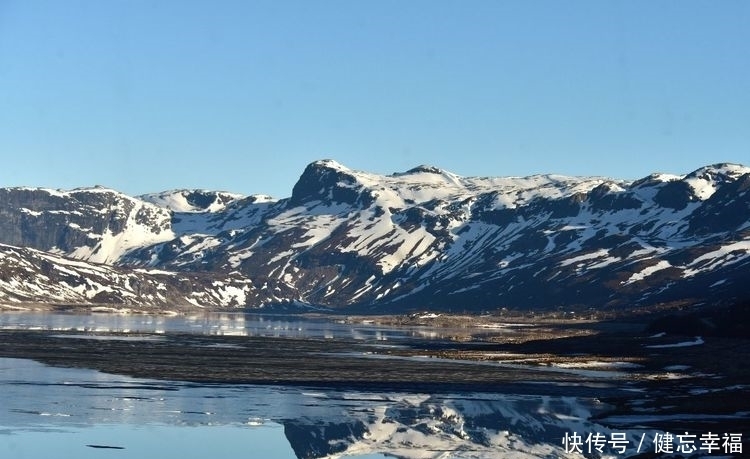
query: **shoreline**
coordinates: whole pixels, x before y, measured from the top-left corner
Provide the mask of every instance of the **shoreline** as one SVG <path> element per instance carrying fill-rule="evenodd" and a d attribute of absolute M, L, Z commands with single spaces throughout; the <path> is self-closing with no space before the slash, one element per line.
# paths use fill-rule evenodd
<path fill-rule="evenodd" d="M 639 419 L 649 427 L 665 430 L 686 429 L 698 432 L 723 430 L 746 432 L 745 438 L 750 437 L 750 367 L 738 363 L 750 356 L 750 340 L 742 338 L 681 336 L 675 334 L 647 332 L 646 323 L 635 320 L 627 323 L 562 321 L 538 324 L 504 323 L 504 329 L 477 327 L 476 320 L 444 338 L 381 342 L 373 340 L 218 335 L 172 332 L 151 333 L 5 329 L 0 331 L 0 357 L 31 359 L 51 366 L 83 368 L 147 379 L 177 381 L 202 385 L 246 385 L 293 386 L 323 389 L 421 393 L 490 393 L 589 397 L 606 403 L 615 426 L 623 419 Z M 361 321 L 361 316 L 325 316 L 331 320 Z M 452 318 L 444 324 L 455 324 Z"/>

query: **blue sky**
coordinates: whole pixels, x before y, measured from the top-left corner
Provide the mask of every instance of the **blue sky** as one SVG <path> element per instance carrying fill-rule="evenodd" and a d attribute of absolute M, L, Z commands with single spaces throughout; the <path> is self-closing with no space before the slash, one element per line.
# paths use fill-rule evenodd
<path fill-rule="evenodd" d="M 195 187 L 287 197 L 307 162 L 331 157 L 350 167 L 382 173 L 402 171 L 419 164 L 432 164 L 462 175 L 521 175 L 552 173 L 639 178 L 653 171 L 683 173 L 713 162 L 750 162 L 750 1 L 564 1 L 450 1 L 444 0 L 374 1 L 66 1 L 0 0 L 0 180 L 0 186 L 26 185 L 65 188 L 102 184 L 131 194 Z"/>

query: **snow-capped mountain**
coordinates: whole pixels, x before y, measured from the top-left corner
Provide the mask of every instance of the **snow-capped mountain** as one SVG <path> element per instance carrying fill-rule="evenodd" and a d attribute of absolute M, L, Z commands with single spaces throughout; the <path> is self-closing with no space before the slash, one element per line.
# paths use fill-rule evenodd
<path fill-rule="evenodd" d="M 490 397 L 455 397 L 448 395 L 397 395 L 385 397 L 381 394 L 355 394 L 349 396 L 357 401 L 368 400 L 368 409 L 347 412 L 337 405 L 335 410 L 328 407 L 329 399 L 315 406 L 313 399 L 306 405 L 301 405 L 293 418 L 279 420 L 284 426 L 284 433 L 298 458 L 305 459 L 323 458 L 334 459 L 357 455 L 381 454 L 404 459 L 430 459 L 444 457 L 478 458 L 495 457 L 511 457 L 527 459 L 546 457 L 575 458 L 577 453 L 566 453 L 560 441 L 567 432 L 594 431 L 610 437 L 612 430 L 590 420 L 592 416 L 604 412 L 608 407 L 600 402 L 572 397 L 531 396 L 506 394 L 500 399 Z M 637 435 L 623 429 L 628 437 Z"/>
<path fill-rule="evenodd" d="M 288 198 L 277 200 L 261 195 L 248 196 L 201 190 L 178 190 L 131 198 L 114 191 L 100 188 L 65 191 L 23 188 L 0 189 L 0 243 L 33 248 L 84 261 L 109 264 L 122 272 L 143 269 L 196 274 L 222 282 L 229 277 L 248 281 L 243 298 L 246 306 L 287 303 L 377 311 L 432 308 L 457 310 L 514 309 L 608 309 L 668 302 L 728 302 L 743 294 L 742 283 L 750 279 L 750 167 L 728 164 L 709 165 L 686 175 L 655 174 L 637 181 L 551 175 L 524 177 L 462 177 L 431 166 L 420 166 L 402 173 L 382 175 L 352 170 L 330 159 L 308 164 Z"/>
<path fill-rule="evenodd" d="M 175 236 L 171 228 L 171 214 L 169 210 L 103 187 L 63 191 L 40 188 L 0 188 L 0 229 L 2 243 L 33 248 L 66 255 L 77 259 L 99 263 L 113 263 L 130 250 L 151 244 L 172 240 Z"/>
<path fill-rule="evenodd" d="M 158 270 L 136 269 L 124 269 L 102 264 L 94 264 L 28 248 L 22 248 L 0 244 L 0 303 L 45 302 L 68 304 L 85 304 L 108 305 L 120 310 L 123 305 L 144 305 L 168 308 L 175 305 L 192 305 L 198 307 L 215 308 L 245 306 L 246 295 L 253 287 L 251 281 L 239 275 L 224 275 L 221 280 L 198 273 L 181 273 Z"/>

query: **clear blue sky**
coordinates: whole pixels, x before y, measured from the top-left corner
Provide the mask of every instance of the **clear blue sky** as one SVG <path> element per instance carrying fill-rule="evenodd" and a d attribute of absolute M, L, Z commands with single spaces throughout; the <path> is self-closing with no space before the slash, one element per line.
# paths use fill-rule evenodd
<path fill-rule="evenodd" d="M 654 171 L 684 173 L 713 162 L 750 162 L 750 1 L 717 1 L 411 0 L 277 1 L 0 0 L 0 186 L 26 185 L 65 188 L 101 184 L 133 194 L 190 186 L 287 197 L 307 162 L 331 157 L 352 168 L 389 173 L 427 162 L 463 175 L 524 175 L 546 172 L 638 178 Z"/>

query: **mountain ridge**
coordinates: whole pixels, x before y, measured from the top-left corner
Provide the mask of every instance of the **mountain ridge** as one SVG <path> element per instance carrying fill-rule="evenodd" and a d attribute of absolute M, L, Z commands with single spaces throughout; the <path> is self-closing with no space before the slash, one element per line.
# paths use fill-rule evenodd
<path fill-rule="evenodd" d="M 0 189 L 0 243 L 46 251 L 58 256 L 109 265 L 121 270 L 161 270 L 212 277 L 219 283 L 229 276 L 247 280 L 242 304 L 209 302 L 208 307 L 259 307 L 272 304 L 315 305 L 335 310 L 394 311 L 421 309 L 462 310 L 512 309 L 539 310 L 641 307 L 666 302 L 684 303 L 730 301 L 742 295 L 738 288 L 750 266 L 750 168 L 726 162 L 705 166 L 683 175 L 658 173 L 636 180 L 542 174 L 525 177 L 462 177 L 431 165 L 420 165 L 405 172 L 383 175 L 350 169 L 333 160 L 321 160 L 308 164 L 287 199 L 204 190 L 174 190 L 131 197 L 107 188 L 83 188 L 69 191 L 22 187 Z M 161 303 L 186 302 L 185 295 L 175 291 Z"/>

